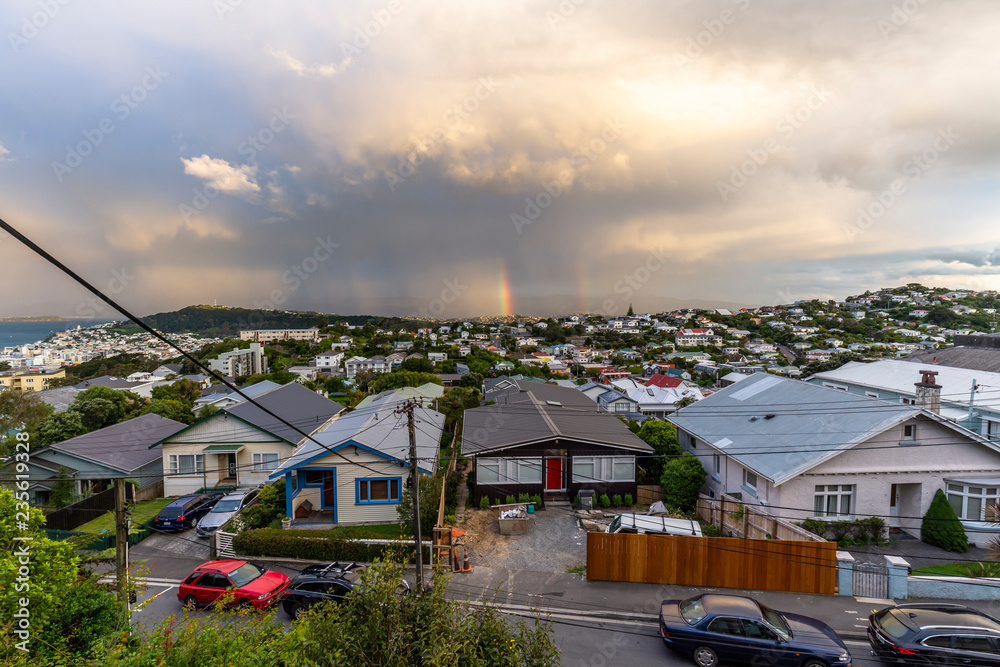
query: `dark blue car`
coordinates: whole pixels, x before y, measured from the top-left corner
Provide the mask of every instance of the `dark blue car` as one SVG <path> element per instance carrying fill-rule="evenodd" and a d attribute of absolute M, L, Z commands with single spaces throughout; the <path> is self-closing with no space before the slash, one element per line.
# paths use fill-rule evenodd
<path fill-rule="evenodd" d="M 212 508 L 225 494 L 219 493 L 213 494 L 198 494 L 179 497 L 162 508 L 153 521 L 155 528 L 160 531 L 169 532 L 185 530 L 193 527 L 199 519 L 209 512 Z"/>
<path fill-rule="evenodd" d="M 698 667 L 715 667 L 721 662 L 729 662 L 794 667 L 851 667 L 851 655 L 843 642 L 829 626 L 821 621 L 805 616 L 776 611 L 750 598 L 720 594 L 703 594 L 689 599 L 663 601 L 660 614 L 660 633 L 666 647 L 692 657 Z"/>

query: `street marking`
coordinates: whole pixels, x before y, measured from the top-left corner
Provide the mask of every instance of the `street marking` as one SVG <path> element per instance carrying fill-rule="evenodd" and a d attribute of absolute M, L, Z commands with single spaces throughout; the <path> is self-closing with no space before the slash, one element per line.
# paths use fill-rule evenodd
<path fill-rule="evenodd" d="M 153 596 L 144 602 L 143 604 L 151 602 L 161 595 L 167 592 L 176 586 L 169 586 L 162 591 Z M 133 610 L 133 613 L 139 613 L 143 610 L 140 608 Z"/>
<path fill-rule="evenodd" d="M 856 610 L 845 610 L 845 613 L 852 614 L 860 613 Z"/>

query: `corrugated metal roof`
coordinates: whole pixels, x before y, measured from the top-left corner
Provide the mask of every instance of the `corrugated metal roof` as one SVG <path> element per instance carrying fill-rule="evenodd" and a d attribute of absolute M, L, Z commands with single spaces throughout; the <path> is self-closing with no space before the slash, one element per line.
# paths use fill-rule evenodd
<path fill-rule="evenodd" d="M 723 389 L 669 417 L 670 423 L 723 450 L 726 454 L 779 485 L 822 461 L 922 412 L 914 407 L 866 397 L 813 384 L 760 373 Z"/>
<path fill-rule="evenodd" d="M 312 440 L 305 441 L 270 477 L 275 478 L 318 457 L 325 456 L 329 451 L 350 443 L 355 443 L 401 462 L 409 460 L 409 435 L 406 415 L 394 413 L 394 403 L 391 408 L 387 404 L 385 412 L 378 411 L 350 412 L 337 417 L 328 427 L 312 436 Z M 428 473 L 433 473 L 445 419 L 444 414 L 416 405 L 414 412 L 416 423 L 416 440 L 418 468 Z"/>
<path fill-rule="evenodd" d="M 628 430 L 627 426 L 613 415 L 600 410 L 595 402 L 576 389 L 516 380 L 515 387 L 495 393 L 489 397 L 497 404 L 466 410 L 464 414 L 462 454 L 474 454 L 485 451 L 509 448 L 546 439 L 562 438 L 645 452 L 653 451 L 651 447 Z"/>
<path fill-rule="evenodd" d="M 148 414 L 51 445 L 49 449 L 74 455 L 122 470 L 131 471 L 161 458 L 162 449 L 150 449 L 153 445 L 188 426 L 184 424 L 155 414 Z"/>
<path fill-rule="evenodd" d="M 332 417 L 342 411 L 344 407 L 297 383 L 289 383 L 255 397 L 254 401 L 273 413 L 280 416 L 302 431 L 308 434 L 316 430 Z M 304 438 L 301 434 L 268 414 L 252 402 L 244 401 L 223 410 L 293 444 L 300 442 Z"/>

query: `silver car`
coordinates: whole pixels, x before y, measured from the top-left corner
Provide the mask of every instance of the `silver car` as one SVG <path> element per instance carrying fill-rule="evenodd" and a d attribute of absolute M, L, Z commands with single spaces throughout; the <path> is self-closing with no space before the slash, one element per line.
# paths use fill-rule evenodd
<path fill-rule="evenodd" d="M 238 512 L 255 501 L 258 493 L 258 488 L 249 488 L 247 489 L 238 489 L 225 496 L 203 517 L 199 520 L 196 526 L 196 534 L 200 537 L 209 537 Z"/>

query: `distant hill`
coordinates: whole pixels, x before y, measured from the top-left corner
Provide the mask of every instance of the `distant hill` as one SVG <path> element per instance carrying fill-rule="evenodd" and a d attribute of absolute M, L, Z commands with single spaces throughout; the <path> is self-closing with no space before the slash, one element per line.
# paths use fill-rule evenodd
<path fill-rule="evenodd" d="M 158 313 L 143 318 L 148 325 L 162 332 L 173 333 L 188 332 L 220 337 L 238 337 L 241 330 L 264 329 L 300 329 L 319 326 L 324 319 L 331 325 L 342 322 L 361 327 L 369 322 L 380 328 L 400 328 L 413 325 L 413 321 L 395 317 L 383 317 L 367 315 L 350 315 L 328 314 L 304 311 L 286 311 L 198 305 L 186 307 L 177 311 Z M 122 328 L 139 330 L 133 325 L 127 323 Z"/>

